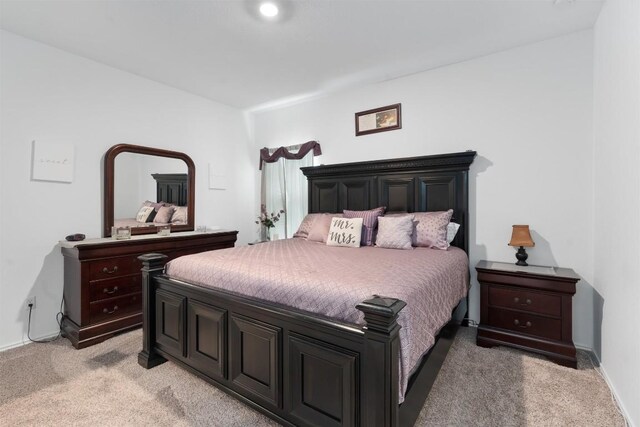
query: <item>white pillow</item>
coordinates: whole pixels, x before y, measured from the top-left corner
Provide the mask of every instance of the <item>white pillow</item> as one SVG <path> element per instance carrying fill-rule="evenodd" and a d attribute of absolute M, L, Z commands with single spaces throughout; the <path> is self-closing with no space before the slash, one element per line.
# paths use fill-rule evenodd
<path fill-rule="evenodd" d="M 404 215 L 406 216 L 378 217 L 378 232 L 375 244 L 378 247 L 394 249 L 412 249 L 412 238 L 414 226 L 413 221 L 415 216 L 411 215 Z"/>
<path fill-rule="evenodd" d="M 154 207 L 150 206 L 142 206 L 138 212 L 136 217 L 136 221 L 141 223 L 145 223 L 148 221 L 149 217 L 152 213 L 156 213 Z"/>
<path fill-rule="evenodd" d="M 363 218 L 332 218 L 326 242 L 327 245 L 332 246 L 360 247 L 363 222 Z"/>
<path fill-rule="evenodd" d="M 450 244 L 454 239 L 460 226 L 461 225 L 454 222 L 449 222 L 447 228 L 447 234 L 446 241 L 447 239 L 447 244 Z"/>

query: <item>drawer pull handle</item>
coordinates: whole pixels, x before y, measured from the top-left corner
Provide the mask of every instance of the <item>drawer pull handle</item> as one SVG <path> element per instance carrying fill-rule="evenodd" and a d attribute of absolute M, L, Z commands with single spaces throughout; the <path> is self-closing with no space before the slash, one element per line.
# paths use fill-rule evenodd
<path fill-rule="evenodd" d="M 108 274 L 112 274 L 117 272 L 119 267 L 115 266 L 111 270 L 106 267 L 105 266 L 102 270 L 103 273 Z"/>
<path fill-rule="evenodd" d="M 532 304 L 532 300 L 528 298 L 525 301 L 525 302 L 520 303 L 520 298 L 518 297 L 514 297 L 514 303 L 524 306 L 530 305 Z"/>
<path fill-rule="evenodd" d="M 113 294 L 118 291 L 118 286 L 114 286 L 112 290 L 110 292 L 107 287 L 103 289 L 103 293 L 108 294 Z"/>
<path fill-rule="evenodd" d="M 521 328 L 528 328 L 532 326 L 532 323 L 529 321 L 528 321 L 523 325 L 521 325 L 519 320 L 517 319 L 514 320 L 514 325 L 518 326 Z"/>
<path fill-rule="evenodd" d="M 118 309 L 118 305 L 114 306 L 113 310 L 110 311 L 106 308 L 103 309 L 103 313 L 108 314 L 110 314 L 108 315 L 115 313 Z"/>

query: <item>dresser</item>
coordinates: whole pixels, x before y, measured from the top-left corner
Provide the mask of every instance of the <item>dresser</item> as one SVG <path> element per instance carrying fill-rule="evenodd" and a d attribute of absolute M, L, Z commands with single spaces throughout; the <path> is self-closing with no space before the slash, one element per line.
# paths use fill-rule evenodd
<path fill-rule="evenodd" d="M 142 322 L 141 270 L 142 265 L 138 258 L 142 254 L 155 252 L 167 255 L 170 260 L 180 256 L 213 250 L 233 247 L 237 238 L 237 231 L 219 231 L 217 232 L 194 232 L 178 233 L 165 237 L 155 235 L 133 236 L 130 240 L 95 239 L 78 242 L 61 242 L 61 248 L 64 259 L 64 297 L 65 309 L 62 325 L 63 334 L 69 339 L 75 348 L 83 348 L 103 341 L 118 333 L 141 326 Z"/>
<path fill-rule="evenodd" d="M 481 288 L 481 317 L 477 335 L 477 345 L 485 347 L 504 345 L 541 354 L 553 361 L 562 365 L 577 368 L 576 350 L 572 338 L 572 298 L 576 291 L 576 283 L 581 279 L 573 270 L 566 268 L 534 266 L 523 267 L 512 264 L 487 261 L 480 261 L 475 268 Z"/>

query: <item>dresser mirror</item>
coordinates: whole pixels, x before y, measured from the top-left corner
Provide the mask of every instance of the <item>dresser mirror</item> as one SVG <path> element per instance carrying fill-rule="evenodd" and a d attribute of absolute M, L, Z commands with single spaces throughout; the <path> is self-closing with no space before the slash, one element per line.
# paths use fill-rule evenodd
<path fill-rule="evenodd" d="M 191 158 L 184 153 L 128 144 L 119 144 L 110 148 L 105 155 L 104 227 L 103 234 L 106 238 L 112 235 L 112 227 L 130 227 L 133 235 L 157 233 L 158 227 L 169 224 L 171 231 L 194 231 L 195 177 L 195 166 Z M 145 205 L 150 209 L 142 210 Z"/>

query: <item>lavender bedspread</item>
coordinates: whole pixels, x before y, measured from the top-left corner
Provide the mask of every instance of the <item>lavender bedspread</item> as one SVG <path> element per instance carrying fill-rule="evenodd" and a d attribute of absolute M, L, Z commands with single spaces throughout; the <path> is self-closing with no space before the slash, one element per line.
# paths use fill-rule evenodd
<path fill-rule="evenodd" d="M 453 246 L 446 251 L 426 248 L 415 248 L 411 250 L 399 250 L 371 247 L 351 248 L 327 246 L 321 243 L 296 238 L 202 253 L 177 258 L 167 265 L 167 274 L 174 278 L 207 287 L 214 287 L 308 311 L 356 325 L 364 325 L 363 314 L 354 306 L 375 294 L 402 299 L 408 304 L 400 313 L 398 320 L 400 326 L 400 400 L 402 403 L 410 374 L 424 353 L 433 345 L 438 332 L 450 319 L 452 310 L 467 292 L 469 281 L 468 259 L 465 252 Z"/>

